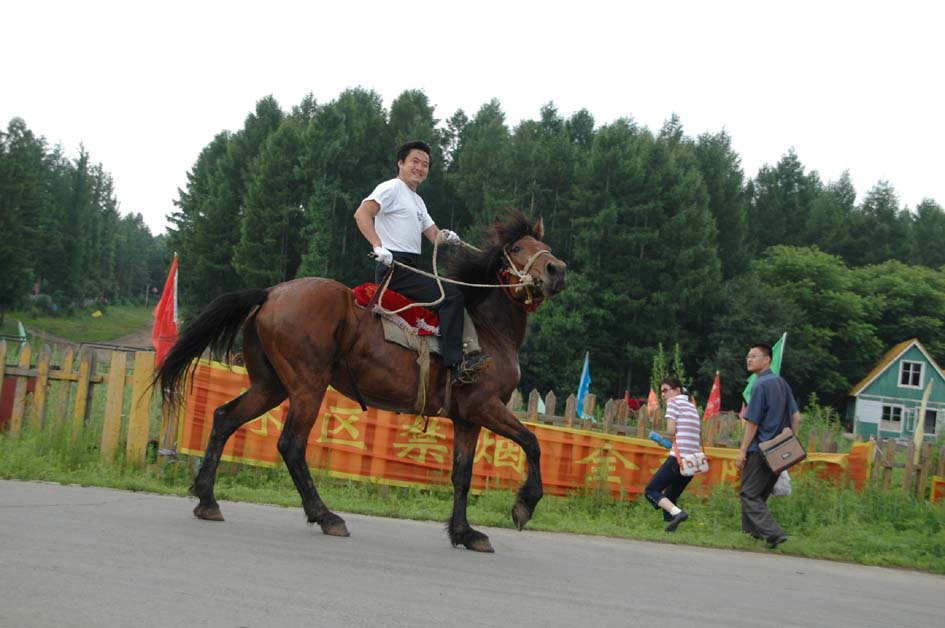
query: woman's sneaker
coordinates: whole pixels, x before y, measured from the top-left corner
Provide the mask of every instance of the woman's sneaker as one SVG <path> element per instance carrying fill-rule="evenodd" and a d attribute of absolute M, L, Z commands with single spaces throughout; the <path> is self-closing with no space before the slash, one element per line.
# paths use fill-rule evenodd
<path fill-rule="evenodd" d="M 680 523 L 688 519 L 689 516 L 687 512 L 682 509 L 679 513 L 674 516 L 666 526 L 665 529 L 666 532 L 674 532 L 677 528 Z"/>

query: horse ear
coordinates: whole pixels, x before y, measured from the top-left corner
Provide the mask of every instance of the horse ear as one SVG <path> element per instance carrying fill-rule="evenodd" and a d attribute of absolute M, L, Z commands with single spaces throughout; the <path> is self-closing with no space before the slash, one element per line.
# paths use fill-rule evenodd
<path fill-rule="evenodd" d="M 543 217 L 540 217 L 534 225 L 533 230 L 539 240 L 543 240 L 544 232 L 543 221 Z"/>

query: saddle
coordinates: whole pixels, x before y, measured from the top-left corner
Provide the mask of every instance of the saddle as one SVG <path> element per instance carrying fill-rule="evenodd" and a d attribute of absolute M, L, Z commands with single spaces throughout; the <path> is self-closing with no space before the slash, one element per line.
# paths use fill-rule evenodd
<path fill-rule="evenodd" d="M 419 415 L 426 415 L 426 400 L 429 377 L 429 359 L 430 353 L 442 355 L 442 342 L 439 330 L 439 321 L 436 313 L 424 307 L 413 307 L 396 314 L 389 314 L 382 311 L 373 298 L 379 287 L 376 283 L 365 283 L 353 289 L 357 306 L 367 308 L 374 302 L 372 312 L 380 314 L 385 340 L 414 351 L 418 354 L 417 361 L 419 368 L 418 389 L 414 409 Z M 464 321 L 462 345 L 464 354 L 471 354 L 481 351 L 476 330 L 468 311 L 464 311 Z M 386 310 L 397 310 L 414 301 L 388 288 L 383 294 L 382 305 Z M 450 386 L 447 382 L 446 391 L 446 404 L 435 413 L 442 416 L 449 406 Z"/>
<path fill-rule="evenodd" d="M 421 353 L 425 350 L 442 356 L 442 343 L 440 335 L 438 315 L 429 309 L 421 307 L 413 307 L 396 314 L 388 314 L 380 310 L 375 303 L 373 311 L 381 315 L 385 339 L 412 350 Z M 476 329 L 467 311 L 464 310 L 463 352 L 467 354 L 475 353 L 481 350 Z M 357 305 L 365 308 L 369 306 L 379 286 L 373 283 L 365 283 L 353 289 Z M 414 301 L 388 288 L 384 293 L 382 304 L 385 309 L 396 310 L 414 302 Z"/>

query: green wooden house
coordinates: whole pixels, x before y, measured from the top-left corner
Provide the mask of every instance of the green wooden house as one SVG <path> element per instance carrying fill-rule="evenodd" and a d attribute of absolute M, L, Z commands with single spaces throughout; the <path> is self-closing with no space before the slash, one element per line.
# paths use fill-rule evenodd
<path fill-rule="evenodd" d="M 852 388 L 847 409 L 847 423 L 853 425 L 853 432 L 867 437 L 886 438 L 914 437 L 922 397 L 929 381 L 933 381 L 931 395 L 923 418 L 925 440 L 935 440 L 937 436 L 945 434 L 945 374 L 921 343 L 916 338 L 901 343 L 891 348 L 866 377 Z"/>

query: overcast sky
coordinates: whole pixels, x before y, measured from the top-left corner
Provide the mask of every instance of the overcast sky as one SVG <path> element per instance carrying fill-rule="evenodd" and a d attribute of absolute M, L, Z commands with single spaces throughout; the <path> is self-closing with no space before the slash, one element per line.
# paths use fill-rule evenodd
<path fill-rule="evenodd" d="M 122 213 L 141 212 L 155 234 L 163 232 L 177 192 L 201 150 L 221 130 L 238 130 L 258 99 L 271 93 L 287 112 L 311 91 L 319 103 L 335 99 L 345 88 L 360 86 L 378 91 L 387 107 L 405 89 L 423 89 L 442 121 L 461 107 L 470 117 L 492 97 L 499 98 L 511 127 L 521 120 L 538 118 L 540 106 L 552 100 L 563 117 L 588 108 L 599 126 L 626 116 L 656 131 L 674 111 L 689 136 L 727 129 L 749 178 L 793 147 L 805 167 L 830 182 L 849 169 L 860 199 L 880 179 L 893 183 L 902 204 L 913 207 L 927 196 L 945 205 L 944 5 L 937 2 L 806 2 L 604 2 L 504 1 L 436 2 L 356 1 L 322 6 L 321 2 L 135 2 L 0 0 L 0 125 L 22 116 L 30 129 L 75 157 L 80 143 L 113 177 Z"/>

